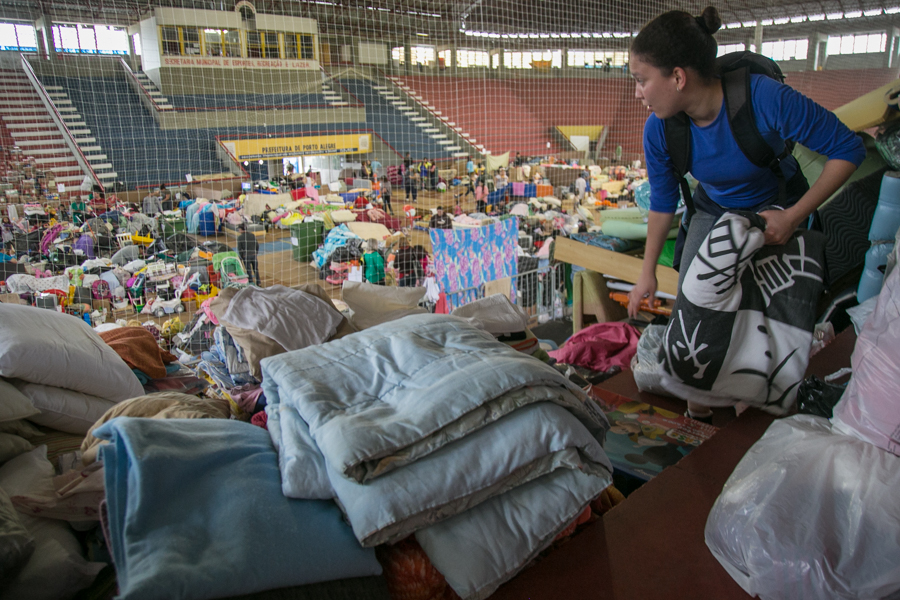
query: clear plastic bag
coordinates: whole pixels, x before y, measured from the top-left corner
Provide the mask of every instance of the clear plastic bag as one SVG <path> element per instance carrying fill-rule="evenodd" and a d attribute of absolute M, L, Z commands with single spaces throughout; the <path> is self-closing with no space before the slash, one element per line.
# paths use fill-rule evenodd
<path fill-rule="evenodd" d="M 775 422 L 738 464 L 713 507 L 706 524 L 705 541 L 714 556 L 745 591 L 764 600 L 820 598 L 900 598 L 900 505 L 896 498 L 900 483 L 900 459 L 864 441 L 834 432 L 828 420 L 810 415 L 798 415 Z"/>
<path fill-rule="evenodd" d="M 649 325 L 645 329 L 639 340 L 636 353 L 631 363 L 631 367 L 637 387 L 641 391 L 667 396 L 672 395 L 662 387 L 661 380 L 663 369 L 658 356 L 666 329 L 666 325 Z"/>

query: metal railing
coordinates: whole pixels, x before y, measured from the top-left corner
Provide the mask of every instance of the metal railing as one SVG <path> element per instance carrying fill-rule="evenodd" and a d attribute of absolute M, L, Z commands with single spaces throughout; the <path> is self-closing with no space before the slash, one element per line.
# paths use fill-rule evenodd
<path fill-rule="evenodd" d="M 565 309 L 564 271 L 562 263 L 552 263 L 537 269 L 520 273 L 511 277 L 511 289 L 515 291 L 515 304 L 527 314 L 531 324 L 540 323 L 547 320 L 563 318 Z M 485 284 L 446 294 L 449 311 L 485 297 Z"/>
<path fill-rule="evenodd" d="M 91 177 L 94 183 L 99 186 L 101 191 L 105 191 L 102 182 L 93 169 L 83 153 L 73 135 L 65 123 L 45 88 L 38 78 L 33 68 L 24 54 L 20 54 L 22 66 L 25 73 L 57 127 L 63 134 L 64 141 L 71 151 L 82 170 Z"/>
<path fill-rule="evenodd" d="M 159 121 L 159 112 L 165 110 L 170 111 L 174 109 L 162 109 L 148 91 L 138 79 L 131 68 L 124 59 L 120 58 L 119 61 L 125 73 L 130 85 L 139 96 L 142 103 L 154 116 Z"/>

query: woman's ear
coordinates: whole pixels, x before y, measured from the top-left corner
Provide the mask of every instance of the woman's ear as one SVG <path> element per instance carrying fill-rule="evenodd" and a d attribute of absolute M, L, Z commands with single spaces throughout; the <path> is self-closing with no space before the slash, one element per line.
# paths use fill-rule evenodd
<path fill-rule="evenodd" d="M 683 90 L 687 82 L 688 74 L 686 70 L 680 67 L 674 67 L 671 77 L 675 85 L 676 90 L 679 91 Z"/>

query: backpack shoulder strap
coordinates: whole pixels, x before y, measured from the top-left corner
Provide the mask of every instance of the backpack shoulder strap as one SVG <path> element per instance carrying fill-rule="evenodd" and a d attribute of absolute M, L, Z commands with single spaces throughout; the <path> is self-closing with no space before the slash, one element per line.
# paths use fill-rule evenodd
<path fill-rule="evenodd" d="M 758 167 L 775 169 L 780 161 L 786 154 L 777 155 L 759 132 L 754 114 L 750 90 L 750 70 L 746 67 L 722 73 L 722 83 L 728 119 L 733 136 L 744 155 L 754 164 Z"/>
<path fill-rule="evenodd" d="M 685 176 L 687 172 L 691 157 L 691 138 L 689 116 L 682 112 L 664 120 L 664 130 L 667 148 L 675 170 L 688 214 L 692 215 L 695 211 L 691 192 Z"/>

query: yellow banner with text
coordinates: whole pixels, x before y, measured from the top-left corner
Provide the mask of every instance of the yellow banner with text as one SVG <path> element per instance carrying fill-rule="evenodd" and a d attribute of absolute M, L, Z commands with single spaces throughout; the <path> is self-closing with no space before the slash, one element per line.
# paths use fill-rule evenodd
<path fill-rule="evenodd" d="M 372 147 L 372 134 L 366 134 L 346 134 L 309 136 L 285 138 L 267 138 L 228 140 L 222 140 L 222 144 L 230 150 L 238 160 L 281 158 L 297 156 L 305 156 L 368 153 Z"/>

